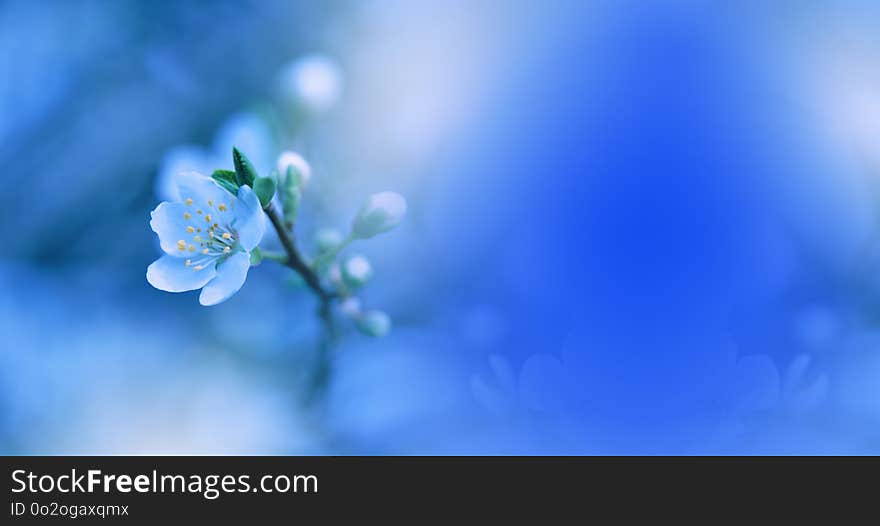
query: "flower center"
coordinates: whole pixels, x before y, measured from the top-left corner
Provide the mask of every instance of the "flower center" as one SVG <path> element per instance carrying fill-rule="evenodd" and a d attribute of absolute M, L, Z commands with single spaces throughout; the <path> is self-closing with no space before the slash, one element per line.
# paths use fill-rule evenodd
<path fill-rule="evenodd" d="M 207 213 L 201 208 L 196 208 L 194 213 L 187 212 L 183 214 L 186 225 L 186 233 L 191 236 L 191 240 L 178 240 L 177 245 L 178 249 L 191 253 L 195 257 L 185 260 L 185 265 L 196 271 L 203 269 L 220 258 L 226 256 L 234 251 L 238 242 L 238 234 L 234 227 L 235 218 L 229 218 L 227 213 L 231 207 L 223 202 L 216 205 L 212 200 L 207 200 Z M 193 198 L 186 198 L 184 202 L 188 206 L 194 206 Z M 232 219 L 228 223 L 225 219 Z"/>

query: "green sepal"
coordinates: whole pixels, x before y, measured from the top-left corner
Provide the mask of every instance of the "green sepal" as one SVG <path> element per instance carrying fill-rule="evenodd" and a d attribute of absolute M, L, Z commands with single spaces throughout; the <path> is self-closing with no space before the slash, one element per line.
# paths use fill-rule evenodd
<path fill-rule="evenodd" d="M 261 204 L 264 208 L 268 206 L 275 194 L 276 185 L 275 180 L 270 177 L 257 177 L 253 184 L 253 189 L 259 199 Z"/>
<path fill-rule="evenodd" d="M 238 185 L 235 172 L 230 170 L 215 170 L 212 174 L 212 178 L 222 187 L 234 195 L 238 194 L 239 185 Z"/>
<path fill-rule="evenodd" d="M 236 180 L 239 186 L 247 185 L 253 187 L 258 176 L 257 172 L 248 158 L 234 146 L 233 149 L 233 158 L 236 176 Z"/>
<path fill-rule="evenodd" d="M 259 247 L 255 247 L 250 253 L 250 262 L 251 266 L 255 266 L 261 264 L 263 257 Z"/>
<path fill-rule="evenodd" d="M 292 187 L 299 188 L 302 186 L 302 176 L 299 170 L 295 169 L 293 165 L 288 165 L 286 172 L 286 183 Z"/>
<path fill-rule="evenodd" d="M 295 221 L 298 211 L 301 198 L 301 193 L 300 174 L 292 166 L 288 166 L 283 178 L 283 185 L 281 191 L 281 197 L 284 210 L 284 216 L 286 221 L 292 225 Z"/>

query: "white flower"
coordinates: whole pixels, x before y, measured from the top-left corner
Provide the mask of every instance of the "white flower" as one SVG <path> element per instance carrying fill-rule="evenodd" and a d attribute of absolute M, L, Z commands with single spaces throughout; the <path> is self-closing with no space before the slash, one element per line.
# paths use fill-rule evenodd
<path fill-rule="evenodd" d="M 246 278 L 250 263 L 250 253 L 261 241 L 265 231 L 265 216 L 256 194 L 247 186 L 240 187 L 237 197 L 220 187 L 209 177 L 192 172 L 176 178 L 181 202 L 161 202 L 152 213 L 150 225 L 159 237 L 161 247 L 165 254 L 147 268 L 147 281 L 156 288 L 168 292 L 182 292 L 202 288 L 199 300 L 202 305 L 209 306 L 225 301 L 241 288 Z"/>
<path fill-rule="evenodd" d="M 366 239 L 395 228 L 401 221 L 406 214 L 407 206 L 405 199 L 399 194 L 387 191 L 371 195 L 362 207 L 353 222 L 352 227 L 352 232 L 355 237 L 362 239 Z"/>
<path fill-rule="evenodd" d="M 341 92 L 342 76 L 340 69 L 334 61 L 323 55 L 314 54 L 305 56 L 287 65 L 281 72 L 281 84 L 283 93 L 292 98 L 308 110 L 316 112 L 323 112 L 329 110 L 336 102 Z"/>

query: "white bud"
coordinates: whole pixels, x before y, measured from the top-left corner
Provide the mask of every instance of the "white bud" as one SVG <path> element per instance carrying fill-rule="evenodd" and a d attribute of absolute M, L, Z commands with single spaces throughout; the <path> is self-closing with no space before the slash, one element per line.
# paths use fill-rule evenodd
<path fill-rule="evenodd" d="M 287 65 L 281 72 L 281 87 L 284 94 L 306 109 L 315 112 L 323 112 L 329 110 L 336 102 L 341 92 L 342 76 L 340 69 L 334 61 L 323 55 L 314 54 L 303 57 Z"/>
<path fill-rule="evenodd" d="M 370 336 L 379 337 L 385 336 L 391 330 L 391 320 L 389 316 L 381 311 L 375 310 L 366 312 L 358 319 L 357 326 L 360 331 Z"/>
<path fill-rule="evenodd" d="M 339 310 L 344 314 L 352 318 L 358 318 L 361 313 L 361 303 L 359 299 L 355 297 L 348 297 L 339 304 Z"/>
<path fill-rule="evenodd" d="M 398 225 L 406 214 L 407 206 L 405 199 L 399 194 L 394 192 L 381 192 L 370 196 L 358 213 L 352 224 L 352 232 L 356 238 L 367 239 L 381 233 L 389 231 Z"/>
<path fill-rule="evenodd" d="M 358 255 L 347 259 L 341 268 L 342 276 L 346 285 L 352 288 L 360 287 L 368 281 L 372 275 L 372 268 L 368 260 L 364 256 Z"/>
<path fill-rule="evenodd" d="M 294 172 L 299 176 L 300 187 L 304 188 L 308 183 L 311 178 L 311 169 L 309 164 L 303 157 L 296 153 L 291 151 L 284 151 L 279 157 L 277 161 L 277 166 L 278 172 L 283 182 L 287 174 L 288 168 L 292 167 Z"/>
<path fill-rule="evenodd" d="M 327 253 L 337 249 L 343 243 L 343 236 L 338 230 L 330 228 L 321 228 L 315 234 L 315 241 L 316 247 L 319 253 Z"/>

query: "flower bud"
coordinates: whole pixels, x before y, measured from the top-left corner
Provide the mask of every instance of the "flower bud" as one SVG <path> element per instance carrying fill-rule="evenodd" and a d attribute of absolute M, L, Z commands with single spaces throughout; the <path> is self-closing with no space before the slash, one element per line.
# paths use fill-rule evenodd
<path fill-rule="evenodd" d="M 357 322 L 358 329 L 364 334 L 375 337 L 381 337 L 386 335 L 391 329 L 391 318 L 382 311 L 374 310 L 365 312 Z"/>
<path fill-rule="evenodd" d="M 372 268 L 368 260 L 362 256 L 358 255 L 347 259 L 341 268 L 342 277 L 346 285 L 351 288 L 357 288 L 363 285 L 369 280 L 372 275 Z"/>
<path fill-rule="evenodd" d="M 355 297 L 348 297 L 339 304 L 339 309 L 342 313 L 351 318 L 355 319 L 359 317 L 361 313 L 361 303 L 359 299 Z"/>
<path fill-rule="evenodd" d="M 305 188 L 311 178 L 311 169 L 309 164 L 303 157 L 296 153 L 291 151 L 285 151 L 279 157 L 277 161 L 277 168 L 284 185 L 293 185 Z M 288 168 L 292 168 L 296 179 L 292 181 L 287 181 Z"/>
<path fill-rule="evenodd" d="M 407 206 L 405 199 L 399 194 L 394 192 L 380 192 L 369 197 L 367 201 L 362 207 L 353 222 L 352 227 L 352 232 L 355 237 L 362 239 L 367 239 L 381 233 L 389 231 L 398 225 L 406 214 Z"/>
<path fill-rule="evenodd" d="M 342 234 L 338 230 L 330 228 L 322 228 L 317 231 L 315 235 L 315 243 L 318 253 L 327 253 L 336 250 L 343 242 Z"/>

